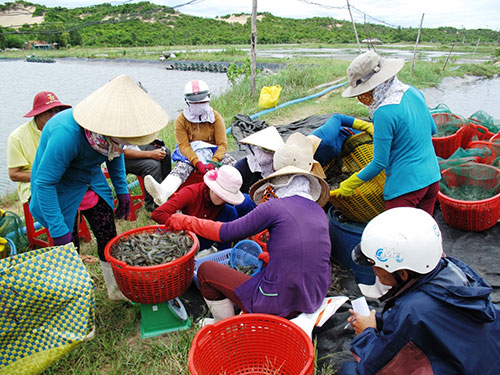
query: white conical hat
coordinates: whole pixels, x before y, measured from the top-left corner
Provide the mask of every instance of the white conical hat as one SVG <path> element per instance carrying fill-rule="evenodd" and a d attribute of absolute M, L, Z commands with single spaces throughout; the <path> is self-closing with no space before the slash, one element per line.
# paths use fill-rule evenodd
<path fill-rule="evenodd" d="M 128 76 L 120 75 L 92 93 L 74 107 L 73 115 L 76 122 L 84 128 L 99 134 L 114 137 L 133 139 L 133 144 L 141 144 L 148 143 L 168 122 L 168 115 L 157 102 Z"/>
<path fill-rule="evenodd" d="M 277 129 L 273 126 L 269 126 L 242 139 L 238 142 L 253 145 L 275 152 L 279 146 L 284 144 L 283 140 Z"/>

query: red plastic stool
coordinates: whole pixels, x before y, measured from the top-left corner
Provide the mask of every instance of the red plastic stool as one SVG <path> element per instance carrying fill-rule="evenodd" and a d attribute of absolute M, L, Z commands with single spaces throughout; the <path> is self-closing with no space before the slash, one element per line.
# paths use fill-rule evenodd
<path fill-rule="evenodd" d="M 144 205 L 145 201 L 145 192 L 144 181 L 142 176 L 136 175 L 139 185 L 141 189 L 141 194 L 132 195 L 129 191 L 129 194 L 131 205 L 129 214 L 126 220 L 133 221 L 137 220 L 136 211 Z M 106 179 L 110 179 L 109 173 L 107 169 L 103 169 L 103 172 L 106 178 Z M 117 201 L 115 198 L 115 205 Z"/>
<path fill-rule="evenodd" d="M 30 247 L 33 248 L 37 246 L 42 247 L 46 247 L 53 246 L 53 240 L 51 237 L 47 228 L 42 227 L 38 229 L 35 229 L 34 220 L 30 212 L 29 207 L 29 203 L 27 202 L 23 204 L 23 208 L 25 219 L 26 233 Z M 79 238 L 83 240 L 88 243 L 91 239 L 91 235 L 85 219 L 82 215 L 79 228 Z M 38 238 L 45 234 L 48 240 L 44 240 L 40 238 Z"/>

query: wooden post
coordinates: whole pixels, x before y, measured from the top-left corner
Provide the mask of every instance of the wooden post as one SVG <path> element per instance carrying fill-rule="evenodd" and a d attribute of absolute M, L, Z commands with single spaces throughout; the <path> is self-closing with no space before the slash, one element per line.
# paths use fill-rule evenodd
<path fill-rule="evenodd" d="M 414 69 L 415 61 L 416 57 L 417 47 L 418 46 L 421 33 L 422 26 L 424 17 L 424 13 L 423 12 L 422 16 L 418 32 L 416 42 L 414 49 L 414 51 L 412 65 L 411 72 L 413 76 L 414 73 Z"/>
<path fill-rule="evenodd" d="M 360 53 L 362 52 L 356 28 L 355 23 L 353 19 L 349 3 L 349 0 L 346 0 L 347 4 L 347 7 L 349 12 L 353 27 L 357 43 L 359 52 Z"/>
<path fill-rule="evenodd" d="M 444 72 L 446 66 L 450 57 L 455 44 L 455 41 L 452 45 L 448 55 L 445 61 L 445 63 L 442 70 Z"/>
<path fill-rule="evenodd" d="M 473 57 L 476 53 L 480 40 L 480 38 L 478 38 L 475 48 L 473 55 Z"/>
<path fill-rule="evenodd" d="M 252 8 L 251 31 L 251 93 L 254 97 L 256 90 L 256 55 L 257 33 L 257 28 L 256 24 L 257 20 L 257 0 L 252 0 Z"/>

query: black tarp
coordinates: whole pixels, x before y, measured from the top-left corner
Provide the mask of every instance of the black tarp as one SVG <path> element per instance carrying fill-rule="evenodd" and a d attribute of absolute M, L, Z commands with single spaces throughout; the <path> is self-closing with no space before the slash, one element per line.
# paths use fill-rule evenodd
<path fill-rule="evenodd" d="M 460 259 L 476 270 L 493 288 L 491 298 L 494 303 L 500 304 L 500 225 L 497 223 L 494 227 L 482 232 L 468 232 L 450 227 L 444 220 L 438 205 L 437 206 L 434 215 L 442 233 L 444 251 L 447 255 Z M 317 340 L 317 354 L 318 370 L 327 366 L 332 366 L 338 370 L 343 362 L 354 360 L 348 346 L 355 335 L 351 327 L 344 329 L 349 313 L 350 304 L 346 302 L 324 326 L 313 331 L 313 340 Z M 277 127 L 284 139 L 294 131 L 299 131 L 305 134 L 309 134 L 311 130 L 324 123 L 331 115 L 315 116 L 286 125 Z M 362 295 L 355 280 L 353 273 L 341 266 L 337 265 L 332 269 L 339 274 L 340 294 L 353 299 Z M 262 121 L 252 121 L 248 116 L 238 115 L 232 129 L 235 137 L 240 139 L 268 125 Z M 181 297 L 189 313 L 196 319 L 205 311 L 204 302 L 199 292 L 193 284 L 186 294 Z M 369 304 L 372 309 L 380 310 L 382 305 L 377 300 L 367 299 Z"/>

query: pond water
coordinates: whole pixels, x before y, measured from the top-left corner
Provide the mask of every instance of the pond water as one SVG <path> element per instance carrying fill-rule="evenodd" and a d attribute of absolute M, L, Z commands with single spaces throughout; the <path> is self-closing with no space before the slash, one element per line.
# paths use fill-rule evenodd
<path fill-rule="evenodd" d="M 150 94 L 167 112 L 170 118 L 175 118 L 184 106 L 183 89 L 186 82 L 195 78 L 205 80 L 215 96 L 230 88 L 225 74 L 218 73 L 166 70 L 161 62 L 148 62 L 105 60 L 101 61 L 69 59 L 58 59 L 56 63 L 51 64 L 35 63 L 28 63 L 21 60 L 0 60 L 0 79 L 2 86 L 0 93 L 0 130 L 4 135 L 0 140 L 0 194 L 15 191 L 15 184 L 8 178 L 6 146 L 8 134 L 27 120 L 22 116 L 31 109 L 34 95 L 40 91 L 53 91 L 63 103 L 74 105 L 111 79 L 121 74 L 126 74 L 136 81 L 140 81 Z M 478 110 L 484 110 L 495 118 L 500 120 L 500 107 L 497 102 L 500 95 L 500 77 L 489 79 L 481 79 L 470 77 L 466 79 L 446 78 L 439 87 L 423 90 L 430 108 L 444 102 L 453 112 L 467 117 Z"/>
<path fill-rule="evenodd" d="M 33 98 L 39 91 L 53 91 L 64 104 L 75 105 L 92 92 L 117 76 L 123 74 L 130 76 L 135 81 L 140 81 L 143 86 L 153 98 L 168 114 L 171 119 L 175 119 L 184 106 L 184 86 L 189 80 L 197 78 L 205 81 L 209 86 L 214 96 L 220 94 L 229 88 L 229 83 L 225 74 L 219 73 L 165 70 L 163 63 L 155 62 L 119 61 L 104 60 L 104 61 L 68 59 L 57 59 L 56 63 L 30 63 L 19 60 L 0 60 L 0 81 L 2 85 L 0 92 L 0 130 L 4 136 L 0 138 L 0 196 L 15 190 L 16 186 L 8 177 L 6 144 L 8 136 L 14 129 L 29 120 L 23 117 L 32 108 Z"/>

